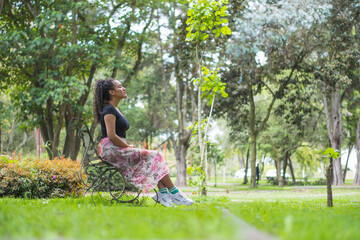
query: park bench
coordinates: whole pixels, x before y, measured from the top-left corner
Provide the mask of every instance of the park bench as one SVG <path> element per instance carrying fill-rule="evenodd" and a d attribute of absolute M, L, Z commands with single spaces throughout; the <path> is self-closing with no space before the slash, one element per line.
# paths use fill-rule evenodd
<path fill-rule="evenodd" d="M 80 177 L 84 185 L 85 191 L 83 195 L 90 194 L 93 202 L 95 204 L 93 195 L 95 194 L 99 195 L 103 199 L 109 199 L 110 203 L 116 202 L 117 203 L 130 203 L 141 204 L 140 198 L 139 198 L 141 191 L 127 182 L 123 175 L 119 170 L 108 163 L 103 161 L 97 150 L 98 146 L 98 142 L 94 141 L 92 137 L 89 129 L 82 119 L 73 118 L 70 125 L 76 132 L 76 136 L 82 140 L 84 151 L 81 162 Z M 156 189 L 154 189 L 157 198 L 158 197 Z"/>

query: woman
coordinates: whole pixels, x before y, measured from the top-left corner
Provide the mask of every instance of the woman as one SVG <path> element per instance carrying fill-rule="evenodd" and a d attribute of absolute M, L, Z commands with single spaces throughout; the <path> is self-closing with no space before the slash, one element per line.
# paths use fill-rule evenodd
<path fill-rule="evenodd" d="M 158 202 L 167 207 L 171 207 L 175 204 L 182 205 L 190 205 L 194 202 L 185 196 L 173 183 L 169 176 L 170 170 L 167 164 L 161 154 L 152 150 L 138 149 L 126 142 L 126 132 L 129 128 L 129 122 L 121 113 L 117 106 L 122 99 L 127 98 L 126 90 L 118 80 L 111 79 L 105 80 L 98 80 L 95 85 L 94 104 L 94 117 L 96 122 L 101 124 L 102 139 L 101 144 L 102 159 L 120 170 L 128 182 L 141 190 L 148 191 L 158 186 L 159 190 L 158 197 Z M 156 195 L 152 198 L 156 201 Z"/>

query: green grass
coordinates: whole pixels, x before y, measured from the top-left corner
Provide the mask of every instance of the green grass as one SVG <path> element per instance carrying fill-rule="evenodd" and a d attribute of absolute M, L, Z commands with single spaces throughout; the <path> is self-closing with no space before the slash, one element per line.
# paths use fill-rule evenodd
<path fill-rule="evenodd" d="M 348 240 L 360 239 L 360 191 L 357 189 L 334 189 L 334 207 L 329 209 L 326 205 L 326 189 L 297 189 L 289 191 L 260 191 L 255 195 L 253 191 L 248 194 L 234 194 L 233 199 L 237 203 L 229 206 L 229 210 L 234 214 L 260 229 L 267 232 L 278 236 L 282 239 L 292 240 L 309 239 L 316 240 L 331 239 Z"/>
<path fill-rule="evenodd" d="M 352 204 L 346 200 L 340 201 L 341 206 L 336 206 L 332 209 L 326 208 L 326 201 L 320 200 L 313 200 L 311 201 L 272 202 L 265 203 L 260 201 L 252 202 L 245 202 L 236 206 L 231 206 L 230 211 L 252 224 L 261 229 L 279 236 L 283 239 L 342 239 L 360 239 L 360 232 L 359 228 L 360 224 L 359 204 Z"/>
<path fill-rule="evenodd" d="M 147 239 L 232 239 L 237 238 L 236 233 L 237 228 L 231 219 L 224 217 L 222 209 L 229 209 L 231 213 L 243 219 L 263 231 L 287 240 L 297 239 L 302 240 L 312 239 L 319 240 L 332 239 L 336 240 L 351 239 L 360 239 L 360 188 L 334 187 L 334 208 L 326 208 L 326 190 L 323 186 L 307 188 L 301 187 L 293 187 L 279 188 L 275 186 L 263 185 L 252 191 L 246 186 L 220 185 L 216 188 L 210 188 L 209 197 L 192 196 L 196 203 L 189 207 L 167 208 L 157 205 L 153 207 L 150 200 L 143 206 L 137 206 L 122 204 L 106 205 L 98 199 L 95 207 L 89 197 L 77 199 L 70 198 L 64 199 L 37 200 L 4 198 L 0 200 L 0 239 Z M 184 192 L 191 192 L 193 188 L 184 188 Z M 238 190 L 232 193 L 232 189 Z"/>
<path fill-rule="evenodd" d="M 159 205 L 152 207 L 137 207 L 121 204 L 107 206 L 100 204 L 94 206 L 90 199 L 88 197 L 80 199 L 25 200 L 21 199 L 0 199 L 0 239 L 56 239 L 60 238 L 71 239 L 155 239 L 225 239 L 234 238 L 236 227 L 232 224 L 230 219 L 224 219 L 221 209 L 217 207 L 217 203 L 221 204 L 220 200 L 210 198 L 203 204 L 196 203 L 190 207 L 166 208 Z"/>

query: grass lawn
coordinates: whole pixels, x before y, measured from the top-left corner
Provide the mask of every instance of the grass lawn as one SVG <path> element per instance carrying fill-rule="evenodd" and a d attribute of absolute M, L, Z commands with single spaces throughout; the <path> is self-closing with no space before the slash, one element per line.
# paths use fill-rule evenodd
<path fill-rule="evenodd" d="M 159 205 L 152 207 L 136 207 L 124 204 L 108 205 L 101 204 L 93 205 L 90 197 L 79 199 L 61 199 L 39 200 L 12 199 L 8 198 L 0 199 L 0 239 L 106 239 L 222 239 L 231 239 L 235 237 L 236 226 L 232 222 L 230 218 L 224 218 L 221 208 L 215 206 L 222 205 L 222 198 L 208 198 L 206 203 L 196 203 L 190 207 L 166 208 Z"/>
<path fill-rule="evenodd" d="M 268 185 L 262 185 L 254 191 L 240 185 L 219 185 L 209 189 L 209 197 L 204 198 L 196 196 L 191 197 L 195 200 L 194 205 L 189 207 L 167 208 L 158 205 L 154 207 L 144 206 L 136 207 L 123 204 L 111 205 L 98 204 L 94 206 L 89 197 L 74 199 L 70 198 L 66 199 L 35 200 L 6 198 L 0 199 L 0 239 L 136 239 L 237 239 L 236 231 L 237 227 L 230 218 L 224 217 L 222 209 L 229 209 L 231 213 L 248 222 L 264 232 L 270 233 L 282 239 L 350 239 L 360 239 L 360 188 L 334 188 L 334 208 L 326 208 L 326 190 L 323 186 L 306 188 L 302 187 L 292 187 L 280 188 Z M 183 189 L 189 193 L 193 188 Z"/>
<path fill-rule="evenodd" d="M 260 190 L 253 190 L 246 192 L 238 192 L 230 194 L 232 201 L 236 203 L 228 207 L 231 212 L 259 229 L 272 234 L 278 236 L 282 239 L 310 239 L 314 240 L 331 239 L 360 239 L 360 188 L 351 189 L 338 187 L 333 189 L 334 203 L 334 207 L 330 208 L 326 207 L 326 188 L 322 186 L 311 188 L 294 187 L 293 189 L 283 190 L 264 190 L 265 186 L 260 186 Z"/>

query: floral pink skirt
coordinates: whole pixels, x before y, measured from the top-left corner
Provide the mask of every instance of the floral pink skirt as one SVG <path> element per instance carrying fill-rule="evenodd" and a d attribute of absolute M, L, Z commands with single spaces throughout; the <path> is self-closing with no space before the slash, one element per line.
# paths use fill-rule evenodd
<path fill-rule="evenodd" d="M 166 175 L 170 173 L 170 170 L 165 160 L 160 153 L 154 150 L 150 150 L 133 148 L 122 148 L 115 145 L 107 138 L 101 139 L 101 151 L 102 159 L 112 165 L 116 168 L 120 170 L 128 182 L 139 189 L 145 191 L 145 192 L 155 188 L 160 180 Z"/>

